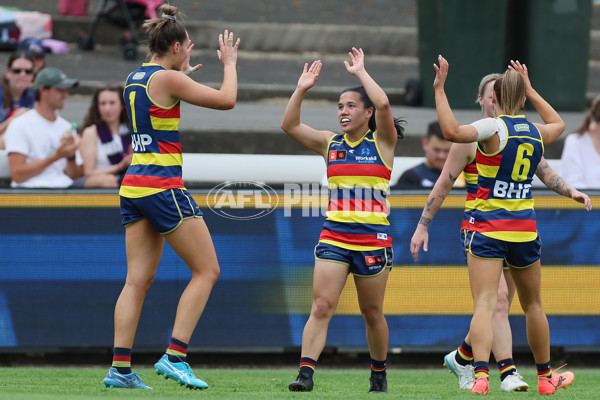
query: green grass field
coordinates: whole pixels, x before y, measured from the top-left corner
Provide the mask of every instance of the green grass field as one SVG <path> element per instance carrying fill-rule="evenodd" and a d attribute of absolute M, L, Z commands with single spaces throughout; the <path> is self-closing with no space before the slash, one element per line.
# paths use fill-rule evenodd
<path fill-rule="evenodd" d="M 107 368 L 85 367 L 62 368 L 48 367 L 0 367 L 0 399 L 20 400 L 42 399 L 46 400 L 115 398 L 124 399 L 172 399 L 189 398 L 222 399 L 361 399 L 384 395 L 367 394 L 369 371 L 361 369 L 340 369 L 320 368 L 315 375 L 315 390 L 311 393 L 290 393 L 286 386 L 295 378 L 296 370 L 291 368 L 279 368 L 275 369 L 261 368 L 211 369 L 198 368 L 195 373 L 210 384 L 211 388 L 201 391 L 193 391 L 180 386 L 175 382 L 156 375 L 152 369 L 144 368 L 137 371 L 144 374 L 143 381 L 155 390 L 140 390 L 106 389 L 102 383 Z M 470 391 L 458 389 L 457 379 L 442 367 L 429 369 L 392 369 L 388 372 L 389 392 L 386 398 L 421 400 L 470 398 Z M 556 393 L 554 398 L 567 399 L 600 399 L 600 369 L 571 368 L 576 377 L 572 386 Z M 540 398 L 534 369 L 520 369 L 531 390 L 526 393 L 500 393 L 499 388 L 499 378 L 496 371 L 492 372 L 489 399 Z"/>

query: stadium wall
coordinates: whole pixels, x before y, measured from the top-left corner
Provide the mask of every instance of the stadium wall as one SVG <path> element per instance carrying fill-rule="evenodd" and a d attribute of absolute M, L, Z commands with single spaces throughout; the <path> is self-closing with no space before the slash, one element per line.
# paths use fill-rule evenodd
<path fill-rule="evenodd" d="M 124 229 L 120 222 L 118 196 L 115 192 L 81 191 L 25 192 L 8 191 L 0 193 L 0 353 L 37 350 L 112 348 L 114 306 L 126 275 Z M 299 347 L 304 324 L 310 310 L 314 248 L 324 217 L 325 196 L 313 184 L 312 195 L 297 195 L 303 191 L 238 190 L 230 196 L 217 198 L 214 192 L 201 191 L 191 192 L 201 207 L 213 238 L 221 268 L 221 275 L 191 341 L 192 346 L 219 351 L 242 349 L 271 351 Z M 390 197 L 395 259 L 386 295 L 385 311 L 390 329 L 390 349 L 455 347 L 462 340 L 468 328 L 472 306 L 467 273 L 458 233 L 465 193 L 454 190 L 430 227 L 429 253 L 422 253 L 418 263 L 413 262 L 409 252 L 409 242 L 427 196 L 427 192 L 393 193 Z M 543 298 L 550 323 L 552 345 L 586 351 L 600 347 L 600 252 L 596 249 L 600 231 L 600 211 L 585 212 L 580 204 L 551 194 L 536 196 L 538 227 L 543 243 Z M 177 301 L 189 278 L 188 268 L 166 243 L 155 281 L 147 296 L 136 338 L 136 349 L 162 350 L 168 342 Z M 329 330 L 327 345 L 338 348 L 366 349 L 363 322 L 358 309 L 353 281 L 350 277 Z M 515 346 L 527 346 L 524 318 L 516 298 L 510 313 Z M 596 206 L 600 204 L 599 193 L 592 198 Z"/>

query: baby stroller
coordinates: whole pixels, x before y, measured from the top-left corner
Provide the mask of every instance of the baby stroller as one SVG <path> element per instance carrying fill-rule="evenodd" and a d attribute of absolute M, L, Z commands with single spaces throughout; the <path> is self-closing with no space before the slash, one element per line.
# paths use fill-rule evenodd
<path fill-rule="evenodd" d="M 114 0 L 112 7 L 107 7 L 110 0 L 100 0 L 99 6 L 89 33 L 81 32 L 78 41 L 79 48 L 86 50 L 94 50 L 96 30 L 101 18 L 112 24 L 126 29 L 122 39 L 123 55 L 126 60 L 137 60 L 138 52 L 137 48 L 139 40 L 139 36 L 136 24 L 141 22 L 148 18 L 156 18 L 156 8 L 162 4 L 163 0 Z"/>

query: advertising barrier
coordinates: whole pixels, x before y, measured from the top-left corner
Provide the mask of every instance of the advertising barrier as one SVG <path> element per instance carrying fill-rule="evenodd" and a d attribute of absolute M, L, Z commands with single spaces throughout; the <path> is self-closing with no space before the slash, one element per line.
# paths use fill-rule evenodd
<path fill-rule="evenodd" d="M 114 305 L 124 283 L 126 272 L 124 229 L 119 216 L 119 199 L 117 193 L 76 191 L 59 192 L 0 192 L 0 353 L 35 349 L 112 348 Z M 326 195 L 318 186 L 289 185 L 277 192 L 265 185 L 239 182 L 210 191 L 191 192 L 203 211 L 219 258 L 221 273 L 190 344 L 215 350 L 240 349 L 283 349 L 299 347 L 312 299 L 313 250 L 325 217 Z M 388 196 L 395 258 L 386 293 L 385 310 L 390 330 L 390 348 L 452 348 L 462 341 L 468 329 L 472 308 L 468 277 L 459 232 L 465 193 L 453 191 L 429 228 L 429 251 L 413 262 L 408 246 L 428 194 L 393 193 Z M 600 252 L 596 249 L 600 231 L 600 210 L 585 211 L 579 203 L 552 194 L 536 195 L 536 210 L 542 243 L 543 299 L 550 325 L 552 345 L 582 349 L 600 347 Z M 168 342 L 178 300 L 190 277 L 188 268 L 167 244 L 154 283 L 147 296 L 136 336 L 135 349 L 162 350 Z M 342 348 L 365 348 L 364 323 L 359 313 L 353 280 L 350 276 L 328 333 L 327 346 Z M 527 346 L 523 313 L 516 297 L 510 313 L 514 346 Z M 600 208 L 600 197 L 595 196 L 592 203 Z"/>

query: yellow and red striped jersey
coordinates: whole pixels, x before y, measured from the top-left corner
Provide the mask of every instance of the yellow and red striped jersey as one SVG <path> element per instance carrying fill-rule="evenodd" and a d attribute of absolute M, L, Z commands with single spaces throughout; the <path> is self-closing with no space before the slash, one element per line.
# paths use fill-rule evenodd
<path fill-rule="evenodd" d="M 329 193 L 329 206 L 319 241 L 332 244 L 344 248 L 354 250 L 367 250 L 393 247 L 388 218 L 389 210 L 387 194 L 392 169 L 385 163 L 379 151 L 373 131 L 369 131 L 357 142 L 349 142 L 345 134 L 340 134 L 331 138 L 328 148 L 327 170 Z"/>
<path fill-rule="evenodd" d="M 502 121 L 507 132 L 507 140 L 503 147 L 493 154 L 485 154 L 479 145 L 477 149 L 476 158 L 478 177 L 478 187 L 475 203 L 468 229 L 477 231 L 489 237 L 510 242 L 525 242 L 535 240 L 538 235 L 531 186 L 532 179 L 543 154 L 544 148 L 541 136 L 537 128 L 522 115 L 513 116 L 502 115 L 497 118 Z"/>
<path fill-rule="evenodd" d="M 180 117 L 180 101 L 169 107 L 164 107 L 157 104 L 151 99 L 148 93 L 148 84 L 154 75 L 164 70 L 159 64 L 144 63 L 141 67 L 134 71 L 128 76 L 124 92 L 124 98 L 131 125 L 132 139 L 132 145 L 134 152 L 133 158 L 124 178 L 120 190 L 120 195 L 125 197 L 136 198 L 148 196 L 165 190 L 185 187 L 182 178 L 182 155 L 180 138 L 178 128 Z"/>

